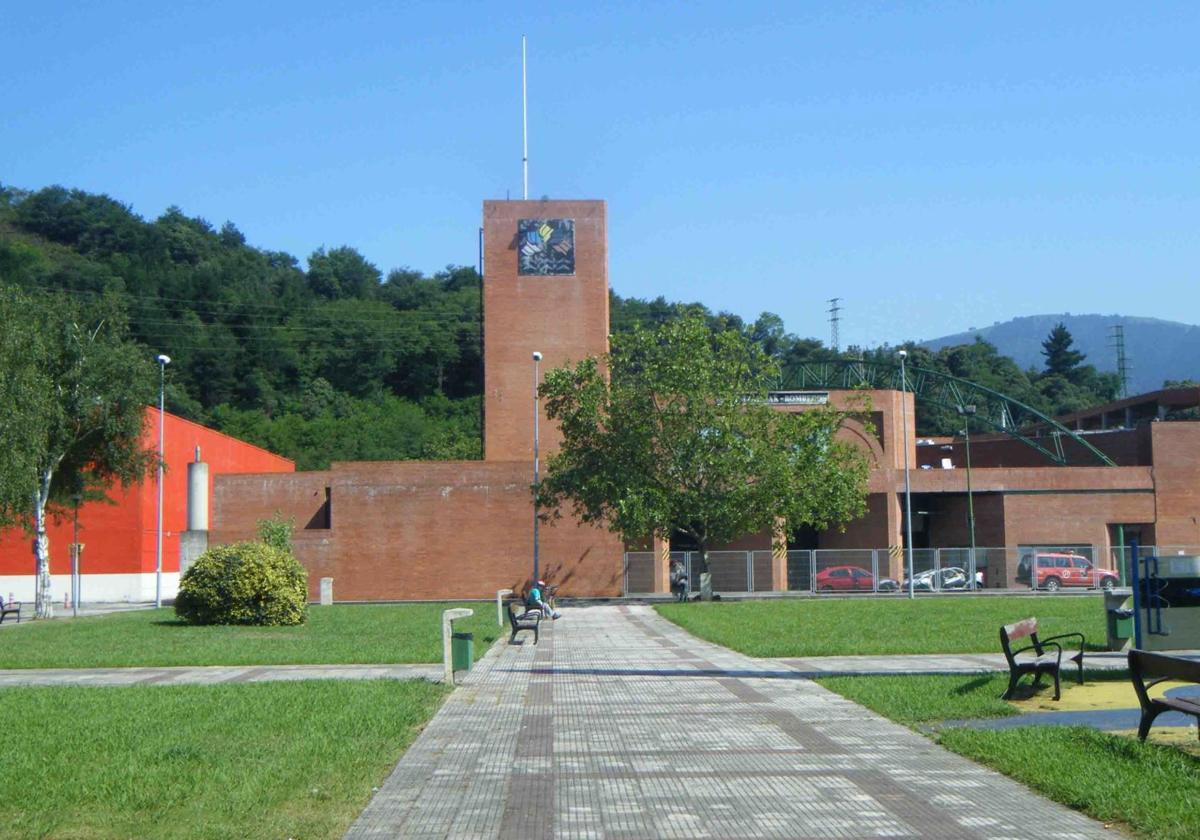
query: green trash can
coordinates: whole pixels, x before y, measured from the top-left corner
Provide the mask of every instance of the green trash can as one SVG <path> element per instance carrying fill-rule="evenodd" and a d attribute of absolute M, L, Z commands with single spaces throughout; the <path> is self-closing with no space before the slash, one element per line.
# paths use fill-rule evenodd
<path fill-rule="evenodd" d="M 1109 650 L 1118 651 L 1124 649 L 1128 641 L 1133 634 L 1133 618 L 1132 599 L 1129 590 L 1115 590 L 1105 593 L 1107 644 Z"/>
<path fill-rule="evenodd" d="M 452 667 L 455 672 L 471 670 L 473 662 L 473 633 L 467 632 L 454 632 L 451 638 L 451 655 Z"/>

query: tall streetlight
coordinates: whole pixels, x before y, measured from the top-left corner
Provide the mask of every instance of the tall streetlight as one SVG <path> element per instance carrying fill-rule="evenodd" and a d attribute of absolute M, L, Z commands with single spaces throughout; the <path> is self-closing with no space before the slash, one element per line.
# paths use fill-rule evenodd
<path fill-rule="evenodd" d="M 978 411 L 974 404 L 956 406 L 958 414 L 964 418 L 964 427 L 968 505 L 968 518 L 970 541 L 970 571 L 972 576 L 971 585 L 972 590 L 976 588 L 976 551 L 975 518 L 973 508 L 973 494 L 972 490 L 969 427 L 970 420 Z"/>
<path fill-rule="evenodd" d="M 907 351 L 901 349 L 898 353 L 900 361 L 902 394 L 903 394 L 901 406 L 904 461 L 905 497 L 906 550 L 909 594 L 910 599 L 915 598 L 911 503 L 910 467 L 907 437 L 907 402 L 906 369 L 905 364 L 907 356 Z"/>
<path fill-rule="evenodd" d="M 157 522 L 156 545 L 156 585 L 155 604 L 156 608 L 162 607 L 162 552 L 163 530 L 163 483 L 164 461 L 164 426 L 165 368 L 171 361 L 170 357 L 164 354 L 160 354 L 155 358 L 160 366 L 160 392 L 159 409 L 160 413 L 157 482 Z"/>
<path fill-rule="evenodd" d="M 533 419 L 533 472 L 534 494 L 533 543 L 533 580 L 534 586 L 539 579 L 539 536 L 538 505 L 537 494 L 539 486 L 539 402 L 538 394 L 539 378 L 539 364 L 542 359 L 542 353 L 535 351 L 532 355 L 534 366 L 533 397 L 534 414 Z"/>

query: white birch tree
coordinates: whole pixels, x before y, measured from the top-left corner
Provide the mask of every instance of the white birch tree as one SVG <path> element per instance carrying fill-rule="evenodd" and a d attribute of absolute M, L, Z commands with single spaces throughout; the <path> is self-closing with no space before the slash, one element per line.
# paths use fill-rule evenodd
<path fill-rule="evenodd" d="M 35 615 L 48 617 L 52 602 L 47 519 L 79 499 L 96 497 L 115 482 L 125 485 L 143 478 L 155 464 L 155 453 L 142 444 L 146 407 L 155 398 L 155 371 L 150 352 L 128 341 L 124 311 L 114 298 L 84 304 L 65 295 L 26 293 L 0 286 L 0 459 L 0 520 L 21 523 L 31 533 L 36 579 Z"/>

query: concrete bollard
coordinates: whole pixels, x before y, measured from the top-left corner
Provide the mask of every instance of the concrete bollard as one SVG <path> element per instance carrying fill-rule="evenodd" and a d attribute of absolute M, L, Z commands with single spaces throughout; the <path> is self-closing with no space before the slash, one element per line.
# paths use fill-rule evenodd
<path fill-rule="evenodd" d="M 473 609 L 463 608 L 455 608 L 443 611 L 442 618 L 443 651 L 444 669 L 444 678 L 446 685 L 454 686 L 454 676 L 451 647 L 452 625 L 453 621 L 473 615 Z"/>
<path fill-rule="evenodd" d="M 333 604 L 333 577 L 324 577 L 320 579 L 320 605 L 325 606 L 329 606 Z"/>
<path fill-rule="evenodd" d="M 498 626 L 503 627 L 505 623 L 505 618 L 503 614 L 503 600 L 504 596 L 511 595 L 514 591 L 510 589 L 498 589 L 496 595 L 497 614 Z"/>

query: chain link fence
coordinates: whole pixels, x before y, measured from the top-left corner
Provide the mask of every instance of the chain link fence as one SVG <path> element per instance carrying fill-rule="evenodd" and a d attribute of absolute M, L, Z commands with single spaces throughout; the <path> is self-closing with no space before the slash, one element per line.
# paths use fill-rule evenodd
<path fill-rule="evenodd" d="M 963 592 L 997 589 L 1042 593 L 1128 586 L 1132 548 L 1114 547 L 1107 551 L 1095 551 L 1091 545 L 1048 544 L 999 547 L 912 549 L 912 588 L 918 592 Z M 890 548 L 787 550 L 785 564 L 786 591 L 817 594 L 844 592 L 891 594 L 909 591 L 908 552 L 894 546 Z M 711 573 L 713 591 L 731 593 L 767 592 L 773 589 L 774 556 L 770 550 L 749 551 L 710 551 L 706 568 L 699 552 L 670 551 L 669 564 L 681 564 L 691 592 L 699 592 L 701 572 Z M 654 593 L 654 552 L 629 552 L 625 554 L 624 578 L 626 595 L 642 595 Z M 1200 545 L 1140 546 L 1139 556 L 1200 555 Z"/>

